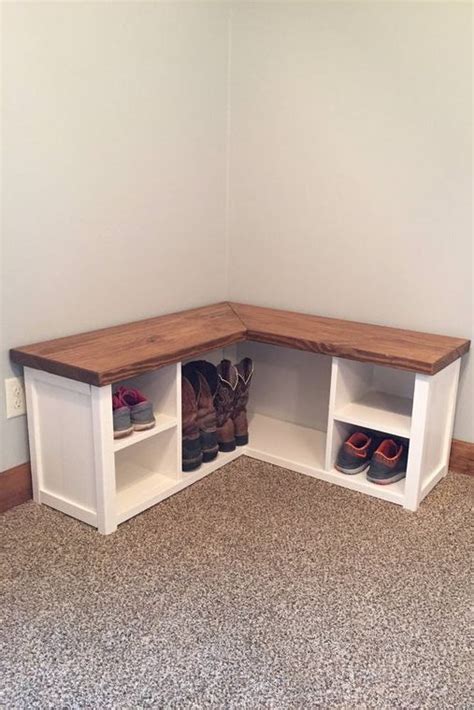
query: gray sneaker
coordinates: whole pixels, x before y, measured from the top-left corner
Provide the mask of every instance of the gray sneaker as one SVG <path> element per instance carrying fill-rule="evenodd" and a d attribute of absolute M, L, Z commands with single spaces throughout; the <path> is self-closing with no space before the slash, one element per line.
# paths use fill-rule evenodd
<path fill-rule="evenodd" d="M 123 403 L 129 407 L 132 426 L 134 430 L 139 431 L 146 430 L 154 427 L 156 422 L 153 410 L 153 405 L 139 390 L 126 388 L 122 386 L 118 389 L 116 394 L 120 397 Z"/>
<path fill-rule="evenodd" d="M 129 406 L 124 402 L 119 394 L 113 394 L 113 420 L 114 438 L 117 439 L 122 438 L 129 435 L 133 432 L 133 428 Z"/>
<path fill-rule="evenodd" d="M 368 480 L 376 484 L 383 485 L 391 484 L 400 480 L 406 477 L 406 473 L 408 453 L 408 449 L 406 444 L 394 439 L 385 439 L 380 445 L 374 453 L 368 470 L 366 476 Z"/>

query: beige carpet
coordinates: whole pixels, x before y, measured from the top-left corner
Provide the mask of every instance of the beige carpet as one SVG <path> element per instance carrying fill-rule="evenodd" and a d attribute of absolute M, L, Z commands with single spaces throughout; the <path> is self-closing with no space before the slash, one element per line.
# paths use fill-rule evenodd
<path fill-rule="evenodd" d="M 50 509 L 29 503 L 2 515 L 2 570 L 1 635 L 3 643 L 0 705 L 6 708 L 413 708 L 471 708 L 468 663 L 470 500 L 473 479 L 455 474 L 441 482 L 416 513 L 244 457 L 124 525 L 113 536 L 103 537 L 87 526 Z"/>

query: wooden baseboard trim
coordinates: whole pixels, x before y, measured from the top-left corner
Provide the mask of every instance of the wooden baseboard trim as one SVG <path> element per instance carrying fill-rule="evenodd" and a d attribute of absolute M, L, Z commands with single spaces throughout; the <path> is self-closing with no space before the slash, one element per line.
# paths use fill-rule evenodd
<path fill-rule="evenodd" d="M 29 500 L 32 496 L 31 471 L 29 462 L 25 463 L 0 473 L 0 513 L 5 511 Z M 453 472 L 474 476 L 474 443 L 467 442 L 459 440 L 453 440 L 452 443 L 449 468 Z"/>
<path fill-rule="evenodd" d="M 0 473 L 0 512 L 3 512 L 29 500 L 32 496 L 31 474 L 30 463 L 27 462 Z"/>
<path fill-rule="evenodd" d="M 454 472 L 474 476 L 474 443 L 453 439 L 451 448 L 449 469 Z"/>

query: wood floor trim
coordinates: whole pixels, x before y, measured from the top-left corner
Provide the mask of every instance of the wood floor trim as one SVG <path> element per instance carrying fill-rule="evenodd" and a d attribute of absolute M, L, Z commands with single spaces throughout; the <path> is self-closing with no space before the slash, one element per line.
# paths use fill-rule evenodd
<path fill-rule="evenodd" d="M 0 473 L 0 513 L 5 511 L 29 500 L 32 496 L 31 471 L 29 462 L 25 463 Z M 474 476 L 474 443 L 453 439 L 452 443 L 450 461 L 449 467 L 451 472 Z"/>
<path fill-rule="evenodd" d="M 450 470 L 459 473 L 474 476 L 474 443 L 453 439 L 451 448 L 450 459 Z"/>
<path fill-rule="evenodd" d="M 0 475 L 0 512 L 3 512 L 29 500 L 32 496 L 31 472 L 30 463 L 25 463 L 4 471 Z"/>

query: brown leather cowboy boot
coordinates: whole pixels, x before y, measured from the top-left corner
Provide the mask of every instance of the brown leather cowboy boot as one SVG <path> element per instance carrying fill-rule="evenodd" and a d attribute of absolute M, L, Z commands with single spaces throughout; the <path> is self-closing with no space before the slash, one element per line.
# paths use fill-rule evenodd
<path fill-rule="evenodd" d="M 199 467 L 202 462 L 202 456 L 199 431 L 197 423 L 197 415 L 198 409 L 194 390 L 190 382 L 184 377 L 182 377 L 182 471 L 191 471 Z"/>
<path fill-rule="evenodd" d="M 197 403 L 197 424 L 199 431 L 203 463 L 213 460 L 218 454 L 218 446 L 216 429 L 217 423 L 216 413 L 214 405 L 214 397 L 217 390 L 218 380 L 216 367 L 212 364 L 203 360 L 190 362 L 183 366 L 183 374 L 193 387 Z"/>
<path fill-rule="evenodd" d="M 220 451 L 225 452 L 229 452 L 234 450 L 236 446 L 234 432 L 234 424 L 232 418 L 235 392 L 238 381 L 238 375 L 236 369 L 229 360 L 225 359 L 217 366 L 218 382 L 218 386 L 214 401 L 217 415 L 217 437 Z"/>
<path fill-rule="evenodd" d="M 249 389 L 254 370 L 253 363 L 249 357 L 243 359 L 235 366 L 238 374 L 238 384 L 235 392 L 234 407 L 232 416 L 234 424 L 235 439 L 237 446 L 247 445 L 249 439 L 248 430 L 247 407 L 249 396 Z"/>

